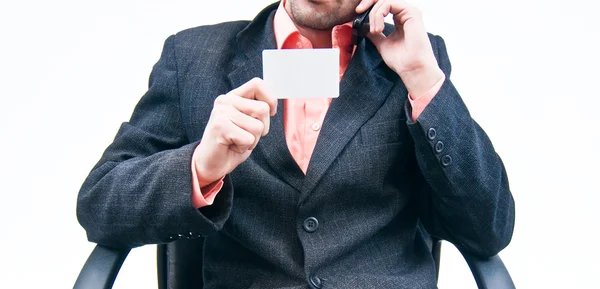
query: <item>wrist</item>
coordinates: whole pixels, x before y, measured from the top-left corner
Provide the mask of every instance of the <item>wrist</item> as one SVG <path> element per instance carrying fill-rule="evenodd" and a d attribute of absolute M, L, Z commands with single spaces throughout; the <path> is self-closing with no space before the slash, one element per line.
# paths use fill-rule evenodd
<path fill-rule="evenodd" d="M 210 184 L 220 179 L 221 176 L 216 176 L 213 170 L 208 169 L 201 157 L 201 153 L 199 151 L 199 145 L 194 152 L 192 164 L 193 164 L 193 168 L 195 172 L 195 176 L 198 181 L 199 187 L 201 188 Z"/>
<path fill-rule="evenodd" d="M 435 84 L 439 82 L 444 75 L 443 71 L 436 65 L 428 65 L 430 66 L 425 66 L 415 69 L 399 73 L 399 75 L 406 87 L 409 93 L 412 97 L 417 98 L 422 95 L 426 92 L 430 90 Z"/>
<path fill-rule="evenodd" d="M 201 188 L 211 184 L 219 180 L 224 176 L 222 175 L 212 173 L 203 166 L 198 161 L 194 160 L 194 167 L 196 171 L 196 175 L 198 180 L 198 183 Z"/>

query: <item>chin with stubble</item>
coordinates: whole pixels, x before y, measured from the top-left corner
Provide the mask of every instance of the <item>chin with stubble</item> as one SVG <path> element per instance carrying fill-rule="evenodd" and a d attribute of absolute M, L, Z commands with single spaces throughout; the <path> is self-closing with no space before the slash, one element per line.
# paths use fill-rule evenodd
<path fill-rule="evenodd" d="M 286 9 L 296 24 L 305 28 L 317 30 L 329 30 L 338 25 L 352 21 L 357 16 L 355 9 L 362 0 L 287 0 L 284 4 Z"/>

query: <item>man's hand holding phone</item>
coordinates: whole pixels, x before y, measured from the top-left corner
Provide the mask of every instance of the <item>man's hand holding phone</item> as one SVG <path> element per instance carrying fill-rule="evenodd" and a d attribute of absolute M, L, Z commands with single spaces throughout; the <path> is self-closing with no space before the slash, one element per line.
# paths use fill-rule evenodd
<path fill-rule="evenodd" d="M 420 10 L 416 7 L 403 0 L 363 0 L 356 8 L 356 13 L 361 14 L 373 7 L 369 13 L 370 31 L 367 36 L 375 45 L 387 65 L 399 75 L 405 84 L 411 96 L 418 97 L 423 94 L 441 80 L 444 74 L 438 66 L 424 24 Z M 382 33 L 384 28 L 384 19 L 389 13 L 393 15 L 395 30 L 390 35 L 386 36 Z"/>

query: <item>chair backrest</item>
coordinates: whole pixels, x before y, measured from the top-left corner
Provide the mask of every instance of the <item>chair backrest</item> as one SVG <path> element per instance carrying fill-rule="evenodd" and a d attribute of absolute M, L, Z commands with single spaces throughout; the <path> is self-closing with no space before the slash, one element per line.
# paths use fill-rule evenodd
<path fill-rule="evenodd" d="M 192 288 L 203 288 L 202 273 L 202 255 L 203 239 L 185 240 L 185 239 L 162 245 L 158 245 L 157 254 L 157 264 L 159 289 Z M 441 240 L 431 237 L 420 225 L 419 228 L 427 238 L 429 247 L 436 265 L 437 275 L 439 277 L 439 269 L 441 249 Z"/>
<path fill-rule="evenodd" d="M 159 289 L 176 288 L 203 288 L 202 277 L 202 255 L 203 239 L 196 239 L 192 240 L 181 240 L 162 245 L 158 245 L 157 254 L 157 268 Z"/>

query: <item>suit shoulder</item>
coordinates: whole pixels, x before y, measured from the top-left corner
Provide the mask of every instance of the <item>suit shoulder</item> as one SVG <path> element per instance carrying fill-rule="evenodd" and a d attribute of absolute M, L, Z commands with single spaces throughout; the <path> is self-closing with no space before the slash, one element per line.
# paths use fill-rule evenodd
<path fill-rule="evenodd" d="M 188 46 L 186 45 L 196 46 L 200 45 L 204 47 L 211 46 L 216 46 L 221 47 L 225 44 L 235 39 L 235 36 L 248 25 L 251 21 L 233 21 L 227 22 L 209 25 L 204 25 L 183 30 L 175 34 L 175 42 L 180 46 Z"/>

